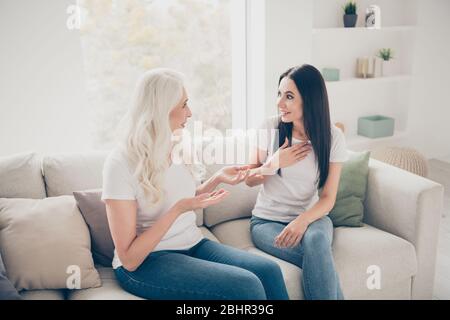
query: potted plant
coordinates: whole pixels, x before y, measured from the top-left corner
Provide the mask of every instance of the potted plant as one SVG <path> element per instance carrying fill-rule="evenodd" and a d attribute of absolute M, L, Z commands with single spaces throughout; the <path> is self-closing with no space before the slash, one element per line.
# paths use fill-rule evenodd
<path fill-rule="evenodd" d="M 394 57 L 394 53 L 392 49 L 390 48 L 384 48 L 380 49 L 377 56 L 382 59 L 381 68 L 381 76 L 387 76 L 392 75 L 392 63 L 391 61 Z"/>
<path fill-rule="evenodd" d="M 357 20 L 358 16 L 356 13 L 357 7 L 356 3 L 352 1 L 348 1 L 343 8 L 344 12 L 343 21 L 344 19 L 344 27 L 355 27 Z"/>

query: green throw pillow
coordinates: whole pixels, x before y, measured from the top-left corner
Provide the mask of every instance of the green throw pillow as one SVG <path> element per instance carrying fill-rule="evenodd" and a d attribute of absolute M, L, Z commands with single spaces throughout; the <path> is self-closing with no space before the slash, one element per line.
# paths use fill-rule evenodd
<path fill-rule="evenodd" d="M 366 190 L 368 177 L 370 152 L 366 151 L 367 152 L 351 152 L 348 160 L 343 165 L 335 204 L 329 215 L 335 227 L 343 226 L 352 227 L 361 227 L 364 213 L 364 208 L 363 204 L 366 194 Z"/>

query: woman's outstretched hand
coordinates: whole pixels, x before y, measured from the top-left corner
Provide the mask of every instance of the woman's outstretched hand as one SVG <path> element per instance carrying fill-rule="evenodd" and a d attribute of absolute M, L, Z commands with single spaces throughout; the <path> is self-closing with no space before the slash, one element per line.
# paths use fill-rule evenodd
<path fill-rule="evenodd" d="M 224 167 L 217 172 L 217 178 L 220 183 L 223 183 L 231 185 L 235 185 L 241 183 L 241 182 L 246 180 L 250 173 L 250 171 L 249 166 L 226 166 L 228 167 Z"/>
<path fill-rule="evenodd" d="M 187 198 L 179 200 L 175 205 L 178 210 L 181 214 L 185 212 L 192 211 L 198 209 L 205 208 L 218 203 L 225 199 L 229 194 L 229 192 L 223 189 L 222 189 L 209 193 L 204 193 L 197 196 L 191 198 Z"/>

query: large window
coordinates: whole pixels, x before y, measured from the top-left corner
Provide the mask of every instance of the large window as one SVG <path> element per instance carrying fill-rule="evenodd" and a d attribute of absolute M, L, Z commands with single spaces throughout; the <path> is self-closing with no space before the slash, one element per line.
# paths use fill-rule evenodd
<path fill-rule="evenodd" d="M 185 73 L 188 82 L 187 87 L 194 115 L 192 120 L 202 120 L 203 129 L 215 128 L 223 132 L 236 126 L 243 127 L 242 118 L 246 110 L 245 89 L 245 24 L 242 4 L 245 0 L 238 1 L 232 0 L 79 0 L 83 15 L 81 31 L 89 99 L 93 112 L 93 130 L 97 147 L 108 147 L 113 144 L 114 131 L 118 122 L 126 110 L 137 79 L 146 70 L 157 67 L 169 67 Z"/>

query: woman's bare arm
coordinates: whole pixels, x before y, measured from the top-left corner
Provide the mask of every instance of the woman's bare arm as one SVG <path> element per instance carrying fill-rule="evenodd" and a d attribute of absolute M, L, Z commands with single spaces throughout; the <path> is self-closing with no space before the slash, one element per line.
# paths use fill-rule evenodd
<path fill-rule="evenodd" d="M 219 178 L 216 173 L 196 188 L 196 195 L 203 194 L 201 193 L 211 192 L 216 189 L 217 186 L 221 183 Z"/>
<path fill-rule="evenodd" d="M 342 167 L 342 163 L 330 163 L 328 176 L 324 186 L 319 200 L 315 203 L 313 207 L 302 213 L 295 219 L 289 223 L 275 239 L 275 245 L 282 247 L 291 247 L 295 246 L 299 243 L 310 224 L 328 214 L 333 208 L 335 204 L 340 178 Z"/>
<path fill-rule="evenodd" d="M 157 221 L 154 225 L 139 236 L 136 235 L 137 200 L 109 200 L 105 200 L 108 221 L 115 248 L 124 268 L 130 271 L 134 271 L 154 249 L 180 214 L 180 210 L 175 206 L 173 207 Z"/>
<path fill-rule="evenodd" d="M 300 215 L 298 215 L 302 217 L 307 220 L 309 224 L 321 218 L 329 213 L 333 208 L 335 204 L 343 163 L 334 163 L 330 162 L 329 167 L 329 173 L 327 179 L 325 183 L 319 199 L 314 206 Z"/>
<path fill-rule="evenodd" d="M 265 180 L 265 176 L 260 173 L 259 169 L 267 158 L 267 152 L 263 150 L 256 148 L 255 148 L 251 150 L 250 157 L 250 161 L 249 168 L 251 169 L 249 177 L 245 180 L 245 182 L 249 187 L 253 187 L 262 184 Z"/>
<path fill-rule="evenodd" d="M 195 197 L 182 199 L 175 204 L 164 214 L 148 229 L 139 236 L 136 233 L 137 205 L 137 200 L 119 200 L 105 199 L 106 208 L 109 226 L 116 250 L 123 267 L 129 271 L 133 271 L 137 269 L 145 259 L 154 249 L 164 236 L 178 217 L 185 212 L 200 208 L 204 208 L 219 203 L 228 195 L 227 191 L 221 189 L 212 193 L 205 193 Z"/>

